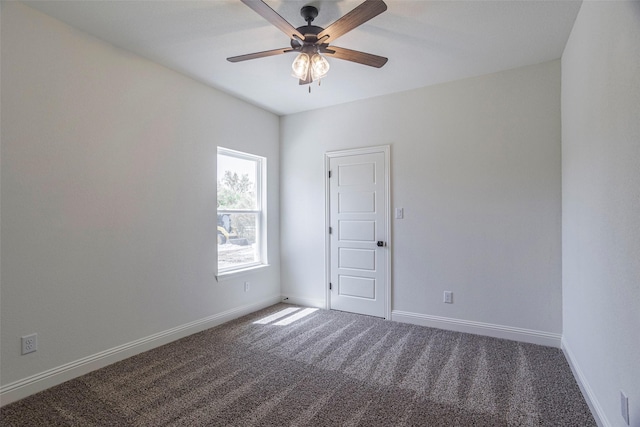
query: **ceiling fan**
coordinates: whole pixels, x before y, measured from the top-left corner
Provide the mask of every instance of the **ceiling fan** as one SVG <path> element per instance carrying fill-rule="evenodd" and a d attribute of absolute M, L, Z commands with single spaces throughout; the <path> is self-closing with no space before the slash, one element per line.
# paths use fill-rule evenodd
<path fill-rule="evenodd" d="M 367 0 L 326 28 L 312 25 L 312 21 L 318 16 L 318 8 L 309 5 L 302 7 L 300 13 L 308 25 L 295 28 L 290 24 L 262 0 L 240 0 L 245 4 L 283 32 L 291 39 L 289 47 L 253 53 L 227 58 L 230 62 L 238 62 L 292 52 L 299 53 L 292 65 L 293 71 L 293 76 L 299 78 L 299 85 L 306 85 L 325 76 L 329 68 L 329 63 L 321 54 L 334 58 L 350 61 L 378 68 L 382 67 L 389 60 L 384 57 L 349 49 L 329 45 L 341 36 L 385 11 L 388 6 L 381 0 Z"/>

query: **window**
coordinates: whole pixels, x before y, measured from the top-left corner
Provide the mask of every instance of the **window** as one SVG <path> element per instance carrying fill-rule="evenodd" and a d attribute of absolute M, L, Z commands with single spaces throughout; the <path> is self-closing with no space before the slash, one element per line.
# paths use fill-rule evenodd
<path fill-rule="evenodd" d="M 217 159 L 217 236 L 218 258 L 218 275 L 229 273 L 267 264 L 266 249 L 266 217 L 265 213 L 266 191 L 266 158 L 223 148 L 218 148 Z"/>

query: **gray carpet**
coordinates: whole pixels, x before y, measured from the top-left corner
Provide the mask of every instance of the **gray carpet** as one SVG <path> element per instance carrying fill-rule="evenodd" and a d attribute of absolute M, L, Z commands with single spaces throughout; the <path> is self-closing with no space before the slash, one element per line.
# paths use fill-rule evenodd
<path fill-rule="evenodd" d="M 4 407 L 0 411 L 2 426 L 582 426 L 596 426 L 562 353 L 558 349 L 423 327 L 333 311 L 311 310 L 283 304 L 272 307 L 125 360 Z"/>

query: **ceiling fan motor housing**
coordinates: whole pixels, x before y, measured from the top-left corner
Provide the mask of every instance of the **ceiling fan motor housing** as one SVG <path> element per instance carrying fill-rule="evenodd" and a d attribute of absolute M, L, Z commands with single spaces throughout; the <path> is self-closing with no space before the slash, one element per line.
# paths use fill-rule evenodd
<path fill-rule="evenodd" d="M 317 41 L 317 36 L 320 32 L 324 30 L 322 27 L 311 25 L 307 25 L 296 28 L 300 33 L 304 35 L 305 39 L 302 41 L 295 39 L 291 39 L 291 47 L 295 49 L 299 49 L 300 47 L 311 46 L 315 45 Z"/>

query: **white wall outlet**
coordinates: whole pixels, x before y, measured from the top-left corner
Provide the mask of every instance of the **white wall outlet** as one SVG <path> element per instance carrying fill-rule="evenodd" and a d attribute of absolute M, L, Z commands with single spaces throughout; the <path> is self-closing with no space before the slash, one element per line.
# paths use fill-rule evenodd
<path fill-rule="evenodd" d="M 23 355 L 37 351 L 37 333 L 36 335 L 35 333 L 30 335 L 24 336 L 21 337 L 21 349 L 22 347 L 21 354 Z"/>
<path fill-rule="evenodd" d="M 453 292 L 451 291 L 444 291 L 444 295 L 443 302 L 446 303 L 452 304 L 453 302 Z"/>
<path fill-rule="evenodd" d="M 250 288 L 250 282 L 246 281 L 245 283 L 244 281 L 244 292 L 249 292 Z"/>
<path fill-rule="evenodd" d="M 629 415 L 628 398 L 622 390 L 620 392 L 620 396 L 621 414 L 625 421 L 627 425 L 630 425 Z"/>
<path fill-rule="evenodd" d="M 404 213 L 404 212 L 403 208 L 396 208 L 395 211 L 395 218 L 398 219 L 403 219 Z"/>

